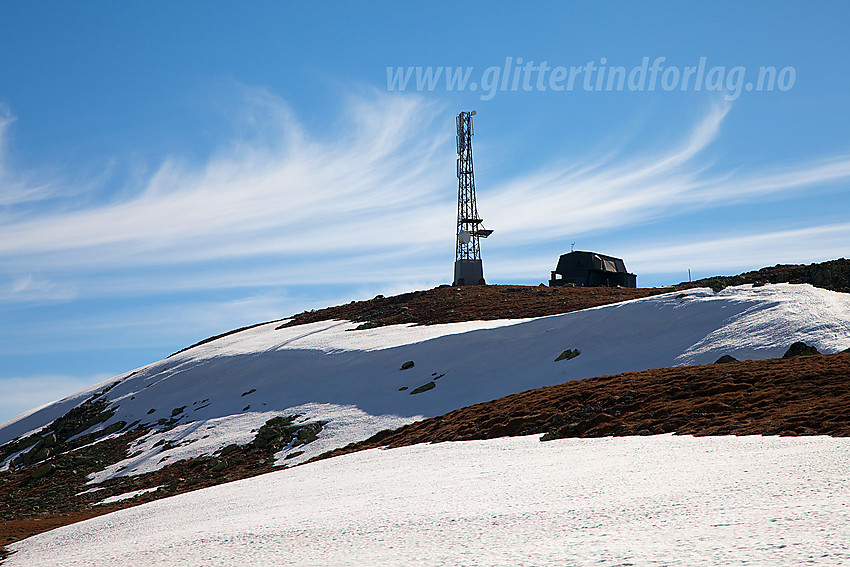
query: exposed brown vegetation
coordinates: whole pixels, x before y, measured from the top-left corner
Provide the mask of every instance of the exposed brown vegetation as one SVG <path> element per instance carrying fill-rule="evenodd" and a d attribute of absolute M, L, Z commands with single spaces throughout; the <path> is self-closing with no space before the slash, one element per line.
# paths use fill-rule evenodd
<path fill-rule="evenodd" d="M 850 260 L 840 259 L 806 265 L 778 265 L 744 273 L 732 276 L 715 276 L 691 282 L 684 282 L 676 286 L 681 289 L 695 287 L 709 287 L 716 290 L 726 287 L 747 284 L 784 283 L 808 283 L 816 287 L 847 293 L 850 292 Z"/>
<path fill-rule="evenodd" d="M 396 324 L 420 324 L 425 325 L 469 321 L 536 317 L 570 312 L 670 292 L 673 288 L 601 288 L 492 285 L 456 287 L 444 286 L 425 291 L 418 291 L 391 297 L 376 296 L 372 299 L 298 314 L 283 326 L 291 326 L 331 319 L 348 320 L 361 323 L 364 328 Z"/>
<path fill-rule="evenodd" d="M 281 448 L 276 432 L 258 433 L 257 438 L 248 445 L 225 448 L 220 455 L 181 460 L 150 473 L 111 479 L 97 485 L 98 491 L 80 494 L 91 487 L 86 484 L 89 475 L 129 456 L 130 443 L 149 432 L 139 427 L 116 438 L 110 438 L 71 452 L 55 455 L 50 461 L 53 471 L 44 477 L 34 478 L 33 473 L 40 467 L 36 465 L 0 474 L 0 546 L 61 526 L 157 499 L 271 472 L 275 468 L 272 453 Z M 303 443 L 312 440 L 320 426 L 313 422 L 288 428 L 282 423 L 282 433 L 296 436 Z M 108 497 L 151 488 L 157 489 L 120 502 L 104 505 L 97 503 Z"/>

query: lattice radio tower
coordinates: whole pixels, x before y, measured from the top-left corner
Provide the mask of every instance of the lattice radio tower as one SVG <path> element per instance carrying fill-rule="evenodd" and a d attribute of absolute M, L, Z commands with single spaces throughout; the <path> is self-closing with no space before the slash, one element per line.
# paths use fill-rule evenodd
<path fill-rule="evenodd" d="M 456 242 L 456 257 L 454 265 L 454 274 L 453 285 L 459 286 L 468 285 L 484 285 L 485 281 L 480 253 L 479 238 L 486 238 L 494 231 L 483 228 L 483 221 L 479 216 L 476 203 L 471 139 L 474 134 L 472 119 L 476 112 L 461 112 L 457 117 L 457 150 L 458 204 Z"/>

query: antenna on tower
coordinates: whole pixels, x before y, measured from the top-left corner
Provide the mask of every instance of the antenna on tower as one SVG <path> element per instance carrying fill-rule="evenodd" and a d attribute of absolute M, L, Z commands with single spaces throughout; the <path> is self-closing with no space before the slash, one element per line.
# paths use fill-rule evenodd
<path fill-rule="evenodd" d="M 494 231 L 483 228 L 483 221 L 478 215 L 475 193 L 471 139 L 474 133 L 472 119 L 476 113 L 474 110 L 470 112 L 461 112 L 457 117 L 457 149 L 458 205 L 456 239 L 456 257 L 454 265 L 454 274 L 453 285 L 459 286 L 468 285 L 484 285 L 485 281 L 480 253 L 479 238 L 486 238 Z"/>

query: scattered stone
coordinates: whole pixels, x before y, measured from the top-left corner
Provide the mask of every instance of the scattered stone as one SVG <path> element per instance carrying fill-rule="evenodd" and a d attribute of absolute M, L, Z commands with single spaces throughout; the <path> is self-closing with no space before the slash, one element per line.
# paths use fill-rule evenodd
<path fill-rule="evenodd" d="M 116 408 L 109 408 L 109 401 L 101 399 L 96 400 L 93 398 L 74 408 L 64 415 L 53 422 L 48 428 L 56 433 L 58 441 L 64 441 L 98 424 L 106 421 L 114 415 Z"/>
<path fill-rule="evenodd" d="M 555 360 L 555 362 L 563 360 L 569 360 L 578 356 L 582 353 L 577 349 L 567 349 L 560 354 Z"/>
<path fill-rule="evenodd" d="M 15 440 L 0 447 L 0 463 L 13 454 L 27 449 L 30 447 L 41 441 L 41 437 L 36 434 L 34 434 L 27 437 Z"/>
<path fill-rule="evenodd" d="M 422 393 L 435 388 L 436 385 L 434 381 L 431 381 L 417 388 L 410 392 L 411 395 Z"/>
<path fill-rule="evenodd" d="M 54 432 L 42 438 L 39 445 L 43 447 L 51 447 L 55 446 L 57 442 L 57 438 Z"/>
<path fill-rule="evenodd" d="M 51 463 L 47 463 L 37 468 L 31 473 L 30 478 L 34 480 L 37 480 L 48 476 L 56 471 L 56 466 Z"/>
<path fill-rule="evenodd" d="M 253 393 L 256 392 L 256 389 L 253 389 L 253 388 L 248 391 L 241 394 L 242 397 Z"/>
<path fill-rule="evenodd" d="M 815 347 L 807 345 L 803 342 L 799 341 L 792 344 L 783 356 L 783 358 L 790 358 L 798 356 L 811 356 L 820 354 L 818 350 Z"/>
<path fill-rule="evenodd" d="M 10 462 L 10 469 L 27 467 L 42 461 L 57 453 L 73 448 L 68 445 L 68 440 L 99 424 L 108 420 L 114 415 L 116 408 L 109 408 L 109 402 L 104 399 L 98 399 L 115 386 L 116 382 L 80 405 L 75 407 L 40 431 L 26 438 L 16 440 L 0 447 L 0 460 L 6 459 L 13 454 L 32 447 L 29 451 L 22 453 Z M 120 428 L 126 427 L 126 422 L 120 422 Z M 100 433 L 101 436 L 109 433 Z"/>
<path fill-rule="evenodd" d="M 317 439 L 319 433 L 327 422 L 318 421 L 302 425 L 297 433 L 297 437 L 294 441 L 295 446 L 309 443 Z"/>
<path fill-rule="evenodd" d="M 226 456 L 240 449 L 239 445 L 234 443 L 226 446 L 218 453 L 222 457 Z"/>
<path fill-rule="evenodd" d="M 96 432 L 99 437 L 110 435 L 123 429 L 128 425 L 125 421 L 118 421 Z"/>
<path fill-rule="evenodd" d="M 356 328 L 352 329 L 355 331 L 360 330 L 366 330 L 380 327 L 385 325 L 384 323 L 373 321 L 369 321 L 364 323 L 359 324 Z"/>
<path fill-rule="evenodd" d="M 400 369 L 402 370 L 406 370 L 414 367 L 414 361 L 410 360 L 412 361 L 407 361 L 402 364 Z"/>
<path fill-rule="evenodd" d="M 279 416 L 269 420 L 261 427 L 252 443 L 256 448 L 264 450 L 277 451 L 287 445 L 294 439 L 297 428 L 293 423 L 300 415 L 290 415 L 286 417 Z"/>
<path fill-rule="evenodd" d="M 295 446 L 307 444 L 317 439 L 319 433 L 327 423 L 326 421 L 319 421 L 300 424 L 293 423 L 300 415 L 291 415 L 286 417 L 278 416 L 268 421 L 261 427 L 251 445 L 258 450 L 272 452 L 277 452 L 291 443 Z"/>

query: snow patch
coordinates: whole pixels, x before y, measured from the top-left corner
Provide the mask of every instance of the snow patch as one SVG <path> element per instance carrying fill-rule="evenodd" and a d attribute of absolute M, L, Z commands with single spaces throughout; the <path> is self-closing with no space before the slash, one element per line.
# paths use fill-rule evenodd
<path fill-rule="evenodd" d="M 108 504 L 131 499 L 144 494 L 154 492 L 165 486 L 166 485 L 161 485 L 155 487 L 133 491 L 109 497 L 97 503 L 99 505 Z"/>
<path fill-rule="evenodd" d="M 353 566 L 434 565 L 503 566 L 560 565 L 837 565 L 850 563 L 850 485 L 845 480 L 850 451 L 849 439 L 822 437 L 701 437 L 665 436 L 538 441 L 537 436 L 421 445 L 389 450 L 368 450 L 160 500 L 47 532 L 7 546 L 14 551 L 5 567 L 146 565 L 264 566 L 269 565 L 349 565 Z"/>

